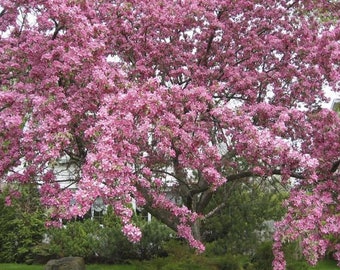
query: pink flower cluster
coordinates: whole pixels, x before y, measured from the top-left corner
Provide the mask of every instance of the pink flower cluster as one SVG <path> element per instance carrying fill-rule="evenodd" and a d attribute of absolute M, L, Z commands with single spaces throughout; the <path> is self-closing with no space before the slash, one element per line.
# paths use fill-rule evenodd
<path fill-rule="evenodd" d="M 208 0 L 196 1 L 123 1 L 74 1 L 62 0 L 46 1 L 0 0 L 0 181 L 8 183 L 38 183 L 42 200 L 51 218 L 50 223 L 86 213 L 99 195 L 121 219 L 124 233 L 132 242 L 140 239 L 140 232 L 132 223 L 131 201 L 151 211 L 199 250 L 204 250 L 198 235 L 190 231 L 206 213 L 210 197 L 228 181 L 236 181 L 245 177 L 268 177 L 279 175 L 283 185 L 292 190 L 286 202 L 287 214 L 277 227 L 279 232 L 275 237 L 275 269 L 285 269 L 281 243 L 302 237 L 306 258 L 313 264 L 329 249 L 339 261 L 339 184 L 340 123 L 338 114 L 320 106 L 325 100 L 324 85 L 337 93 L 340 88 L 340 47 L 339 2 L 325 0 L 285 1 Z M 63 179 L 65 171 L 69 172 L 67 179 Z"/>

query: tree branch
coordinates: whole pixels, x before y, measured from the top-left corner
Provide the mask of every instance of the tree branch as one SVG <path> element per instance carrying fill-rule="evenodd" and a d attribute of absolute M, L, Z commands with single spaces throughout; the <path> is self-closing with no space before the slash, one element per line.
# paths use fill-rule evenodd
<path fill-rule="evenodd" d="M 157 207 L 158 208 L 152 207 L 153 199 L 148 190 L 137 184 L 137 188 L 140 193 L 141 191 L 141 193 L 146 201 L 146 204 L 142 207 L 153 216 L 157 218 L 158 220 L 166 225 L 175 231 L 177 231 L 178 220 L 174 217 L 173 218 L 171 213 L 165 209 Z"/>
<path fill-rule="evenodd" d="M 7 108 L 14 104 L 14 101 L 10 103 L 5 105 L 4 106 L 0 108 L 0 112 L 1 112 Z"/>
<path fill-rule="evenodd" d="M 170 176 L 177 180 L 178 182 L 185 185 L 189 188 L 188 184 L 180 178 L 175 175 L 175 174 L 165 171 L 166 170 L 151 169 L 152 172 L 158 173 L 162 173 Z"/>
<path fill-rule="evenodd" d="M 230 175 L 226 177 L 227 179 L 227 181 L 233 181 L 238 180 L 243 178 L 254 177 L 252 176 L 257 176 L 257 175 L 251 172 L 247 171 L 248 172 L 244 172 L 237 174 Z"/>
<path fill-rule="evenodd" d="M 55 25 L 55 30 L 52 37 L 52 40 L 56 39 L 57 35 L 58 35 L 59 31 L 63 29 L 63 26 L 59 24 L 56 20 L 52 19 Z"/>
<path fill-rule="evenodd" d="M 0 13 L 0 18 L 6 13 L 6 9 L 3 9 Z"/>
<path fill-rule="evenodd" d="M 287 10 L 291 9 L 293 6 L 297 4 L 297 1 L 294 1 L 294 2 L 290 4 L 287 8 Z"/>
<path fill-rule="evenodd" d="M 339 160 L 335 162 L 334 162 L 330 171 L 332 172 L 330 173 L 335 173 L 339 167 L 340 163 L 340 160 Z"/>
<path fill-rule="evenodd" d="M 242 172 L 238 174 L 236 174 L 230 175 L 226 177 L 228 181 L 233 181 L 238 180 L 244 178 L 253 177 L 257 177 L 262 176 L 249 171 L 245 171 L 247 172 Z M 299 179 L 305 179 L 305 178 L 302 174 L 298 173 L 296 173 L 292 172 L 291 174 L 290 172 L 290 177 L 296 178 Z M 274 175 L 282 175 L 282 174 L 281 170 L 277 169 L 270 172 Z"/>
<path fill-rule="evenodd" d="M 222 202 L 221 204 L 216 207 L 204 216 L 203 220 L 205 220 L 211 217 L 212 216 L 221 209 L 225 207 L 226 206 L 226 202 Z"/>
<path fill-rule="evenodd" d="M 290 173 L 290 177 L 296 178 L 299 179 L 305 179 L 305 177 L 300 173 L 296 173 L 292 172 L 294 173 Z M 277 175 L 282 175 L 282 174 L 281 170 L 277 169 L 278 170 L 274 170 L 273 169 L 272 174 Z"/>

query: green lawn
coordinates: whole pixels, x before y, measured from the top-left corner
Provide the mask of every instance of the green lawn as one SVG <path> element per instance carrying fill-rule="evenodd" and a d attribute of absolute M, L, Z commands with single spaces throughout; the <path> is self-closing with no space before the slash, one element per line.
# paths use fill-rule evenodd
<path fill-rule="evenodd" d="M 35 270 L 43 270 L 44 268 L 43 266 L 39 265 L 34 265 L 16 264 L 0 264 L 0 269 L 3 270 Z"/>
<path fill-rule="evenodd" d="M 130 265 L 88 265 L 87 267 L 86 265 L 86 270 L 138 270 L 137 267 L 138 266 Z"/>
<path fill-rule="evenodd" d="M 87 265 L 86 268 L 88 270 L 137 270 L 139 266 L 131 265 Z M 14 264 L 0 264 L 0 269 L 3 270 L 43 270 L 44 266 L 40 265 L 36 265 Z M 310 267 L 309 270 L 339 270 L 340 268 L 336 266 L 336 263 L 332 261 L 323 261 L 318 264 L 318 265 L 314 267 Z"/>
<path fill-rule="evenodd" d="M 309 268 L 311 269 L 309 270 L 339 270 L 340 268 L 338 267 L 337 266 L 335 262 L 333 261 L 324 261 L 320 262 L 317 266 Z"/>
<path fill-rule="evenodd" d="M 87 265 L 85 270 L 137 270 L 137 266 L 131 265 Z M 45 266 L 39 265 L 34 265 L 16 264 L 0 264 L 0 270 L 43 270 Z"/>

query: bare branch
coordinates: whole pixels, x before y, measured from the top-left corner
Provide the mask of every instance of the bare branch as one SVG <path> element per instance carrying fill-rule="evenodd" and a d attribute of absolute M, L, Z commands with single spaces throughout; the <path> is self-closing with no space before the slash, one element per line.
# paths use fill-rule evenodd
<path fill-rule="evenodd" d="M 237 174 L 230 175 L 226 177 L 229 182 L 232 181 L 238 180 L 243 178 L 247 178 L 255 176 L 258 176 L 253 173 L 248 171 L 249 172 L 244 172 Z"/>
<path fill-rule="evenodd" d="M 14 104 L 14 100 L 13 102 L 7 104 L 0 108 L 0 112 L 1 112 L 7 108 Z"/>
<path fill-rule="evenodd" d="M 3 9 L 0 13 L 0 19 L 3 15 L 4 17 L 5 12 L 6 14 L 6 9 Z"/>
<path fill-rule="evenodd" d="M 301 173 L 296 173 L 292 172 L 291 174 L 290 172 L 290 177 L 292 177 L 298 179 L 305 179 L 305 175 L 304 177 Z M 282 174 L 281 170 L 277 169 L 278 170 L 274 170 L 273 169 L 272 174 L 277 175 L 282 175 Z"/>
<path fill-rule="evenodd" d="M 55 25 L 55 30 L 52 37 L 52 40 L 56 39 L 57 35 L 58 35 L 59 31 L 63 29 L 63 26 L 59 24 L 56 20 L 52 19 Z"/>
<path fill-rule="evenodd" d="M 178 177 L 174 174 L 164 170 L 152 169 L 151 170 L 152 172 L 165 174 L 172 177 L 178 181 L 179 182 L 183 184 L 187 184 L 186 185 L 188 184 L 180 178 Z"/>
<path fill-rule="evenodd" d="M 297 4 L 297 1 L 294 1 L 294 2 L 290 4 L 287 8 L 287 10 L 291 9 L 293 6 Z"/>
<path fill-rule="evenodd" d="M 220 204 L 204 216 L 203 220 L 207 219 L 214 215 L 217 212 L 226 206 L 226 202 L 223 202 Z"/>
<path fill-rule="evenodd" d="M 258 177 L 262 176 L 249 171 L 245 171 L 247 172 L 242 172 L 238 174 L 236 174 L 230 175 L 226 177 L 228 181 L 233 181 L 238 180 L 243 178 L 254 177 Z M 291 174 L 290 172 L 290 177 L 296 178 L 299 179 L 305 179 L 305 177 L 300 173 L 296 173 L 292 172 Z M 282 174 L 281 170 L 277 169 L 270 172 L 274 175 L 282 175 Z"/>
<path fill-rule="evenodd" d="M 339 167 L 340 163 L 340 160 L 339 160 L 335 162 L 334 162 L 331 169 L 331 173 L 332 173 L 336 172 Z"/>
<path fill-rule="evenodd" d="M 75 178 L 72 182 L 69 178 L 68 181 L 71 181 L 70 184 L 69 184 L 63 188 L 62 189 L 63 191 L 68 189 L 73 185 L 78 182 Z"/>

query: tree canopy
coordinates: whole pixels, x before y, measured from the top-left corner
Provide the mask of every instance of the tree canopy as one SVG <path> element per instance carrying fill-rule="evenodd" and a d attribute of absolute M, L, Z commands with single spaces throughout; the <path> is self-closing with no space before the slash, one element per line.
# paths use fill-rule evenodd
<path fill-rule="evenodd" d="M 0 181 L 24 183 L 35 182 L 40 185 L 41 200 L 48 209 L 52 222 L 84 215 L 99 195 L 121 219 L 124 233 L 132 242 L 140 239 L 140 230 L 132 224 L 130 203 L 134 200 L 199 250 L 205 249 L 200 240 L 199 223 L 215 211 L 207 212 L 206 207 L 215 192 L 227 182 L 258 178 L 269 179 L 278 175 L 282 185 L 290 189 L 286 217 L 277 224 L 274 269 L 284 269 L 285 265 L 281 247 L 282 243 L 302 237 L 305 257 L 313 264 L 328 251 L 334 252 L 335 258 L 340 261 L 339 169 L 340 123 L 337 114 L 320 106 L 326 100 L 324 88 L 339 91 L 340 34 L 339 5 L 338 1 L 228 0 L 116 1 L 56 0 L 51 1 L 31 0 L 0 0 Z M 58 166 L 62 160 L 73 174 L 68 183 L 76 183 L 76 191 L 61 183 Z"/>

